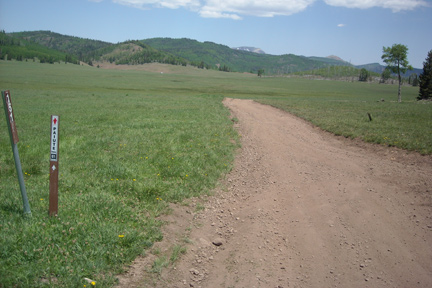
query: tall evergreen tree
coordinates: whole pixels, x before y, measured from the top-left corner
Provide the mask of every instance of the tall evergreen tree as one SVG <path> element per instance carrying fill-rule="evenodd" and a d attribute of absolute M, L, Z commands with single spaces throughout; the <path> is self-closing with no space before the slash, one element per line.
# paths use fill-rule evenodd
<path fill-rule="evenodd" d="M 405 73 L 408 70 L 413 70 L 412 66 L 408 64 L 407 55 L 408 50 L 407 46 L 400 44 L 395 44 L 391 47 L 383 47 L 383 51 L 382 60 L 387 64 L 387 68 L 393 72 L 398 74 L 398 80 L 399 84 L 398 93 L 398 102 L 401 102 L 401 84 L 402 80 L 401 77 L 401 73 Z"/>
<path fill-rule="evenodd" d="M 418 86 L 418 75 L 415 73 L 414 73 L 410 75 L 408 79 L 408 84 L 412 85 L 413 86 Z"/>
<path fill-rule="evenodd" d="M 432 49 L 430 52 L 429 50 L 426 60 L 423 64 L 423 72 L 420 74 L 419 79 L 419 96 L 416 98 L 419 100 L 428 99 L 432 99 Z"/>

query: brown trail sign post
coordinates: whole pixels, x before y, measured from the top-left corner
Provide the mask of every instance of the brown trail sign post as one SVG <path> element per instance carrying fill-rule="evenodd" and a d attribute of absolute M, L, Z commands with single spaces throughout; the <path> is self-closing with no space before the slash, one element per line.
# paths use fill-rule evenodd
<path fill-rule="evenodd" d="M 23 174 L 22 171 L 21 164 L 19 156 L 17 144 L 19 140 L 18 137 L 12 105 L 10 90 L 1 91 L 3 103 L 6 115 L 6 120 L 9 132 L 13 154 L 20 188 L 22 196 L 24 213 L 27 216 L 31 216 L 31 213 L 26 191 Z"/>
<path fill-rule="evenodd" d="M 58 214 L 58 184 L 59 162 L 59 116 L 51 115 L 51 132 L 50 163 L 50 170 L 49 205 L 49 216 L 54 216 Z"/>

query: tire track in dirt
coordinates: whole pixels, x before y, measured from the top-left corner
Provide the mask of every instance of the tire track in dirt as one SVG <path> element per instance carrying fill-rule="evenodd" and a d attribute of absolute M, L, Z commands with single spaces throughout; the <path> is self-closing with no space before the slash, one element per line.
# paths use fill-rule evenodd
<path fill-rule="evenodd" d="M 432 287 L 432 158 L 396 149 L 334 137 L 283 111 L 248 100 L 225 99 L 224 103 L 239 121 L 236 125 L 242 137 L 242 148 L 237 157 L 234 168 L 224 182 L 225 189 L 218 191 L 204 202 L 205 210 L 197 212 L 192 209 L 200 199 L 192 199 L 189 207 L 174 207 L 173 215 L 169 216 L 167 229 L 171 235 L 186 236 L 193 242 L 188 245 L 188 252 L 172 267 L 165 269 L 158 279 L 145 272 L 145 265 L 132 266 L 133 277 L 127 274 L 120 281 L 121 287 L 321 287 Z M 176 238 L 167 235 L 167 240 Z"/>

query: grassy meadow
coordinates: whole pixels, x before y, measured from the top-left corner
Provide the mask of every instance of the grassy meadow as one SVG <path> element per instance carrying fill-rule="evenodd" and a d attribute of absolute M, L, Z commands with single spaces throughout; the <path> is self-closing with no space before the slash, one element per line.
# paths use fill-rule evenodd
<path fill-rule="evenodd" d="M 0 287 L 90 287 L 84 278 L 93 279 L 97 287 L 110 287 L 116 283 L 115 275 L 140 254 L 150 253 L 152 244 L 161 239 L 159 214 L 169 213 L 168 203 L 181 201 L 186 198 L 210 193 L 220 178 L 231 169 L 239 138 L 229 117 L 229 112 L 221 103 L 224 97 L 252 99 L 284 109 L 336 134 L 417 151 L 424 154 L 432 154 L 432 107 L 430 102 L 416 102 L 418 88 L 402 87 L 402 104 L 396 103 L 397 86 L 350 82 L 320 81 L 297 78 L 259 78 L 255 75 L 209 71 L 189 67 L 163 66 L 165 73 L 130 70 L 107 70 L 69 64 L 42 64 L 31 62 L 0 61 L 0 90 L 11 90 L 14 112 L 20 141 L 18 145 L 32 216 L 29 220 L 22 217 L 22 203 L 5 120 L 0 121 Z M 60 116 L 59 217 L 48 218 L 50 117 L 53 113 Z M 178 246 L 172 255 L 184 250 Z M 373 122 L 369 121 L 367 113 L 372 114 Z"/>
<path fill-rule="evenodd" d="M 270 95 L 266 97 L 257 97 L 257 101 L 274 106 L 294 114 L 327 131 L 350 138 L 358 138 L 368 142 L 397 147 L 404 149 L 418 152 L 425 155 L 432 154 L 432 101 L 417 101 L 418 87 L 402 86 L 402 103 L 397 103 L 397 85 L 389 85 L 373 83 L 306 80 L 300 79 L 290 89 L 287 95 Z M 372 121 L 369 120 L 368 113 L 372 116 Z"/>

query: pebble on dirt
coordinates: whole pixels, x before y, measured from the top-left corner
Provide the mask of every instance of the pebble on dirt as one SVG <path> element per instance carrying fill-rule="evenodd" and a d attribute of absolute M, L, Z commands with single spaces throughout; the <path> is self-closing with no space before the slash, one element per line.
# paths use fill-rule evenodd
<path fill-rule="evenodd" d="M 223 240 L 221 238 L 217 238 L 212 241 L 212 242 L 215 246 L 219 246 L 223 245 Z"/>

